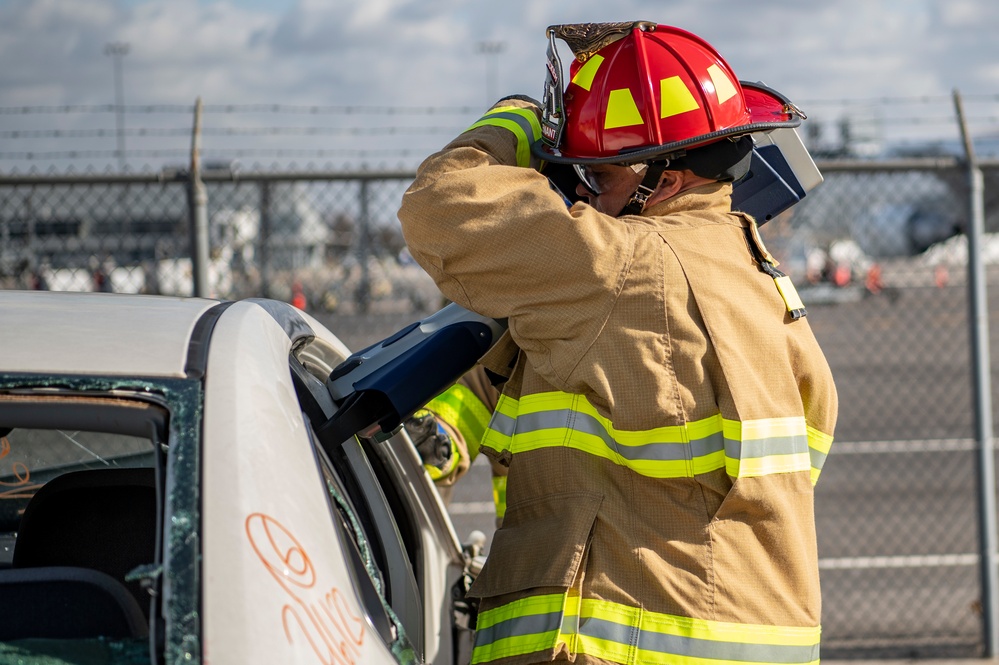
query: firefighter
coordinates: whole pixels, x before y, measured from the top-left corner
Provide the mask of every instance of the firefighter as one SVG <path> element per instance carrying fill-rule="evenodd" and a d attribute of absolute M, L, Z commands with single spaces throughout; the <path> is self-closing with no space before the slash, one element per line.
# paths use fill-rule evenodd
<path fill-rule="evenodd" d="M 570 661 L 577 663 L 815 663 L 819 656 L 820 595 L 812 491 L 832 442 L 838 403 L 833 379 L 794 289 L 763 246 L 752 217 L 731 211 L 732 182 L 746 172 L 754 133 L 799 125 L 801 114 L 787 99 L 761 85 L 742 83 L 712 46 L 684 30 L 648 22 L 550 26 L 548 79 L 542 105 L 527 97 L 507 97 L 421 166 L 398 211 L 409 248 L 446 297 L 481 315 L 508 320 L 508 333 L 481 363 L 502 377 L 501 394 L 479 450 L 508 467 L 506 515 L 469 595 L 480 599 L 473 662 L 509 665 Z M 546 177 L 561 168 L 579 173 L 575 191 L 558 194 Z M 564 86 L 555 39 L 563 38 L 575 55 Z"/>

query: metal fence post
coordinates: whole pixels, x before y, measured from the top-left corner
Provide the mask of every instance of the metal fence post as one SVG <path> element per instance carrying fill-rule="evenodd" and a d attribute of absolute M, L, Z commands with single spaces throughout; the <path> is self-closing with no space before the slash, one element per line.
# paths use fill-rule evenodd
<path fill-rule="evenodd" d="M 197 297 L 209 297 L 208 263 L 209 259 L 209 238 L 207 212 L 207 192 L 201 177 L 200 142 L 202 102 L 200 96 L 196 101 L 192 137 L 190 178 L 189 182 L 190 192 L 189 200 L 191 204 L 191 230 L 192 294 Z"/>
<path fill-rule="evenodd" d="M 3 215 L 0 219 L 0 274 L 8 270 L 12 270 L 16 257 L 16 251 L 12 249 L 11 236 L 11 220 L 9 216 Z"/>
<path fill-rule="evenodd" d="M 271 182 L 263 179 L 260 183 L 260 217 L 257 242 L 257 253 L 259 266 L 260 286 L 260 291 L 263 296 L 269 298 L 271 297 L 269 245 L 270 241 L 269 237 L 271 230 Z"/>
<path fill-rule="evenodd" d="M 365 178 L 360 181 L 358 256 L 360 269 L 360 278 L 356 294 L 356 300 L 359 312 L 365 313 L 369 311 L 371 296 L 371 287 L 369 261 L 369 256 L 371 252 L 368 185 L 370 180 Z"/>
<path fill-rule="evenodd" d="M 35 212 L 33 208 L 33 199 L 35 188 L 31 187 L 26 194 L 25 204 L 26 230 L 27 234 L 25 247 L 26 251 L 27 266 L 31 272 L 30 277 L 33 281 L 41 275 L 41 269 L 35 247 L 36 241 L 35 216 Z M 34 284 L 30 284 L 29 288 L 34 288 Z"/>
<path fill-rule="evenodd" d="M 953 96 L 964 146 L 969 184 L 969 221 L 966 233 L 968 242 L 968 275 L 971 330 L 972 366 L 974 380 L 975 416 L 975 430 L 979 454 L 979 471 L 981 551 L 980 557 L 984 638 L 984 657 L 995 658 L 999 646 L 999 588 L 996 577 L 997 524 L 995 490 L 995 467 L 992 412 L 988 316 L 986 276 L 982 254 L 984 230 L 984 178 L 976 158 L 972 140 L 967 128 L 960 93 L 955 89 Z"/>

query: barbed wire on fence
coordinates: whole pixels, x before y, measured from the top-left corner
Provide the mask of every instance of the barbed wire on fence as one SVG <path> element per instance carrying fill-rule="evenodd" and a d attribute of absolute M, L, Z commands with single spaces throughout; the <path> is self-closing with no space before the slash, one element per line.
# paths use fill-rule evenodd
<path fill-rule="evenodd" d="M 292 105 L 274 103 L 270 104 L 203 104 L 204 113 L 286 112 L 290 113 L 363 115 L 368 114 L 407 115 L 444 115 L 451 114 L 466 115 L 480 112 L 481 108 L 474 106 L 444 106 L 440 107 L 424 106 L 328 105 Z M 925 95 L 912 97 L 894 96 L 867 98 L 837 98 L 806 100 L 801 104 L 805 106 L 842 107 L 852 108 L 865 105 L 883 106 L 949 104 L 953 101 L 951 95 Z M 41 105 L 0 107 L 0 115 L 22 113 L 114 112 L 119 108 L 113 104 L 98 105 Z M 129 113 L 191 113 L 194 105 L 174 104 L 156 104 L 152 105 L 123 105 L 124 110 Z M 971 104 L 982 102 L 999 102 L 999 93 L 991 94 L 973 94 L 963 95 L 964 102 Z"/>
<path fill-rule="evenodd" d="M 330 168 L 414 168 L 422 158 L 439 149 L 447 138 L 458 134 L 479 116 L 482 109 L 471 106 L 412 106 L 257 104 L 203 104 L 203 156 L 208 161 L 277 160 L 271 167 L 289 166 L 290 160 L 327 160 Z M 89 160 L 98 168 L 108 165 L 129 169 L 171 166 L 189 153 L 194 104 L 116 105 L 68 104 L 0 107 L 0 173 L 70 167 Z M 814 156 L 871 158 L 893 151 L 906 155 L 955 153 L 959 139 L 952 97 L 945 95 L 929 96 L 802 100 L 799 105 L 811 115 L 801 131 Z M 999 93 L 963 96 L 968 126 L 981 147 L 981 156 L 999 156 Z"/>
<path fill-rule="evenodd" d="M 460 106 L 432 107 L 384 106 L 320 106 L 272 104 L 204 104 L 202 108 L 204 113 L 291 113 L 298 114 L 369 115 L 373 114 L 398 116 L 411 115 L 468 115 L 481 111 L 479 107 Z M 48 105 L 0 107 L 0 115 L 29 114 L 106 113 L 114 113 L 119 109 L 115 104 L 105 105 Z M 132 114 L 181 113 L 193 113 L 194 105 L 166 104 L 157 105 L 123 105 L 123 111 Z"/>

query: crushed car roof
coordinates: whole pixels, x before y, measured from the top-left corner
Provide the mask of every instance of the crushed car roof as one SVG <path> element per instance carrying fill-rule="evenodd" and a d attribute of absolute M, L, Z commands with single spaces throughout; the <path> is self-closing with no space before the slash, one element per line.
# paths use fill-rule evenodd
<path fill-rule="evenodd" d="M 0 291 L 0 372 L 25 372 L 38 373 L 166 376 L 183 377 L 191 334 L 202 315 L 219 302 L 209 299 L 94 293 L 69 293 L 18 291 Z"/>

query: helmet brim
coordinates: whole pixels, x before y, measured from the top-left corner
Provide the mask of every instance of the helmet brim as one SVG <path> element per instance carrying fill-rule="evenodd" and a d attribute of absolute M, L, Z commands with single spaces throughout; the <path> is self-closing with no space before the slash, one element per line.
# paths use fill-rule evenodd
<path fill-rule="evenodd" d="M 760 83 L 741 82 L 749 114 L 749 123 L 680 141 L 621 152 L 617 155 L 594 158 L 569 157 L 555 153 L 540 139 L 532 144 L 531 151 L 539 159 L 550 162 L 564 164 L 597 164 L 601 163 L 626 164 L 650 161 L 654 159 L 668 159 L 672 156 L 681 156 L 688 150 L 703 146 L 725 138 L 731 138 L 753 133 L 800 126 L 801 120 L 805 117 L 796 106 L 780 93 Z"/>

